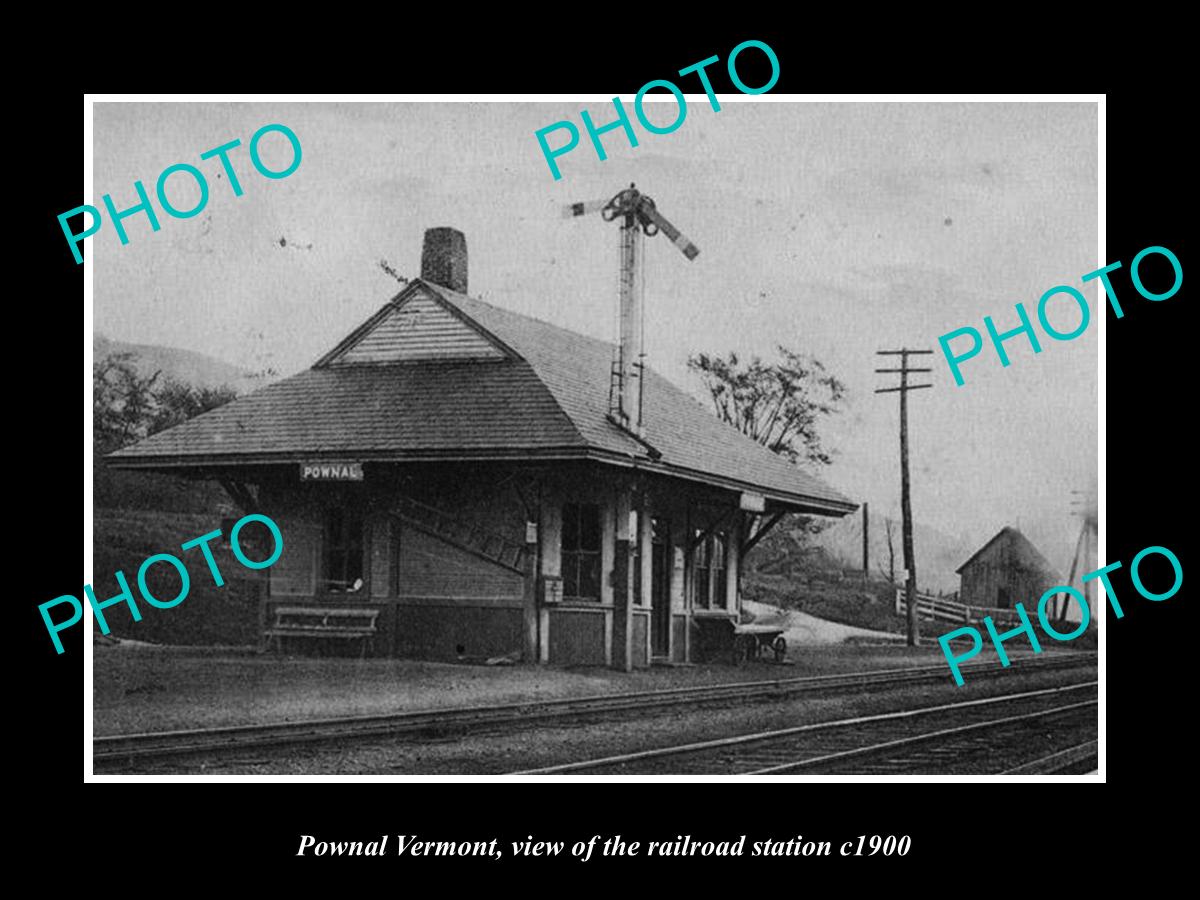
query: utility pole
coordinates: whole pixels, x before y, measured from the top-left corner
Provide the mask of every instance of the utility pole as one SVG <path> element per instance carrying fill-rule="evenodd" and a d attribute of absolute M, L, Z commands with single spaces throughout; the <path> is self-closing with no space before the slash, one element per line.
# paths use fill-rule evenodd
<path fill-rule="evenodd" d="M 862 522 L 863 536 L 862 545 L 863 573 L 864 583 L 869 582 L 869 504 L 865 501 L 862 508 Z"/>
<path fill-rule="evenodd" d="M 1073 586 L 1079 562 L 1084 553 L 1084 546 L 1086 527 L 1086 522 L 1079 533 L 1073 556 L 1066 585 Z M 1066 593 L 1061 593 L 1056 596 L 1055 601 L 1054 618 L 1060 620 L 1065 618 L 1068 602 Z M 1090 614 L 1091 602 L 1089 584 L 1085 582 L 1084 587 L 1085 600 L 1088 604 Z"/>
<path fill-rule="evenodd" d="M 933 387 L 931 384 L 908 384 L 908 375 L 915 372 L 930 373 L 932 368 L 914 368 L 908 366 L 908 357 L 915 355 L 931 355 L 933 350 L 912 350 L 906 349 L 877 351 L 877 355 L 900 356 L 900 368 L 875 369 L 876 373 L 900 373 L 900 385 L 896 387 L 877 389 L 875 393 L 900 392 L 900 432 L 902 507 L 902 539 L 906 572 L 907 642 L 908 646 L 917 646 L 919 642 L 919 627 L 917 611 L 917 585 L 913 544 L 909 467 L 907 414 L 907 393 L 911 390 Z"/>
<path fill-rule="evenodd" d="M 1090 565 L 1092 536 L 1096 533 L 1097 526 L 1096 501 L 1091 491 L 1072 490 L 1071 494 L 1076 496 L 1071 500 L 1072 515 L 1081 517 L 1081 526 L 1070 568 L 1070 572 L 1066 585 L 1073 585 L 1076 572 Z M 1065 618 L 1069 602 L 1066 593 L 1057 595 L 1055 606 L 1056 618 Z M 1093 582 L 1084 582 L 1083 593 L 1090 613 L 1094 612 L 1093 593 Z"/>

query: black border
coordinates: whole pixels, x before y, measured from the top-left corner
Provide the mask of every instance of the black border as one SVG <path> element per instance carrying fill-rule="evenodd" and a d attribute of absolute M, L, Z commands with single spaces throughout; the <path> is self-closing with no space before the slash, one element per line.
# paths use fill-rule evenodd
<path fill-rule="evenodd" d="M 32 173 L 21 179 L 37 262 L 19 305 L 18 369 L 10 371 L 11 489 L 24 493 L 13 556 L 24 562 L 20 605 L 26 617 L 22 723 L 29 738 L 17 744 L 20 769 L 42 793 L 27 825 L 36 833 L 62 833 L 83 812 L 84 864 L 93 872 L 121 870 L 122 835 L 136 835 L 137 872 L 143 884 L 186 873 L 189 884 L 228 883 L 231 865 L 247 883 L 342 888 L 375 865 L 394 890 L 416 869 L 451 890 L 499 886 L 497 865 L 488 862 L 293 860 L 297 835 L 312 830 L 364 840 L 381 831 L 459 840 L 476 836 L 573 840 L 601 833 L 645 840 L 680 834 L 723 839 L 733 836 L 851 838 L 863 833 L 912 834 L 915 848 L 908 858 L 849 865 L 846 861 L 762 860 L 751 872 L 799 890 L 805 879 L 878 874 L 882 885 L 915 872 L 965 885 L 980 868 L 1013 878 L 1027 856 L 1058 839 L 1066 858 L 1090 857 L 1106 824 L 1098 800 L 1058 793 L 1058 786 L 798 785 L 777 788 L 684 784 L 538 786 L 481 784 L 306 785 L 235 787 L 207 803 L 186 785 L 81 786 L 82 632 L 68 633 L 62 658 L 49 645 L 35 604 L 79 589 L 80 573 L 67 566 L 68 522 L 76 501 L 79 371 L 68 359 L 63 314 L 80 302 L 82 274 L 66 250 L 55 216 L 79 204 L 81 92 L 63 90 L 43 94 L 30 114 L 40 129 Z M 1107 113 L 1108 261 L 1123 260 L 1126 275 L 1114 277 L 1127 315 L 1119 321 L 1108 311 L 1107 561 L 1125 561 L 1148 544 L 1169 546 L 1189 571 L 1183 516 L 1191 440 L 1186 287 L 1168 302 L 1150 303 L 1134 295 L 1127 276 L 1129 260 L 1146 245 L 1169 246 L 1187 269 L 1183 225 L 1185 198 L 1184 140 L 1174 132 L 1183 106 L 1169 90 L 1110 92 Z M 446 64 L 445 48 L 407 41 L 338 86 L 343 90 L 479 90 L 564 93 L 583 91 L 629 96 L 642 84 L 754 36 L 769 42 L 780 57 L 782 76 L 774 92 L 822 90 L 987 90 L 989 85 L 934 80 L 905 84 L 877 72 L 857 79 L 813 62 L 808 51 L 820 36 L 789 29 L 747 28 L 744 37 L 665 41 L 622 33 L 516 47 L 504 41 L 482 51 L 456 48 L 457 69 Z M 1187 650 L 1184 591 L 1162 604 L 1137 599 L 1124 572 L 1117 575 L 1126 618 L 1107 620 L 1107 777 L 1114 785 L 1144 784 L 1182 773 L 1173 722 L 1188 698 Z M 726 860 L 659 862 L 609 860 L 582 872 L 624 872 L 632 861 L 657 878 L 695 882 L 732 864 Z M 502 870 L 534 888 L 529 876 L 579 865 L 567 860 L 507 861 Z M 251 85 L 207 80 L 185 89 L 242 91 Z M 1075 74 L 1067 90 L 1095 90 L 1102 80 Z M 1072 441 L 1051 425 L 1030 440 Z M 727 889 L 752 890 L 762 883 L 750 879 Z M 906 883 L 936 889 L 934 881 Z"/>

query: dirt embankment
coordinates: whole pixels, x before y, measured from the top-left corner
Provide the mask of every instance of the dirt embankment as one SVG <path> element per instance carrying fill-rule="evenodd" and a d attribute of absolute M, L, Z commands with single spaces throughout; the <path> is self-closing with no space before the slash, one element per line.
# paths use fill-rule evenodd
<path fill-rule="evenodd" d="M 258 639 L 258 599 L 266 584 L 264 575 L 255 573 L 235 561 L 228 544 L 213 540 L 209 545 L 226 584 L 217 588 L 199 547 L 183 552 L 180 545 L 221 527 L 221 517 L 213 514 L 97 508 L 94 513 L 94 540 L 93 589 L 98 600 L 109 599 L 121 591 L 114 572 L 123 571 L 143 620 L 135 622 L 124 603 L 105 609 L 105 615 L 112 634 L 139 641 L 180 645 L 255 645 Z M 142 601 L 136 581 L 139 568 L 146 557 L 167 552 L 182 560 L 188 569 L 190 584 L 188 595 L 178 606 L 162 610 Z M 179 595 L 180 579 L 171 565 L 160 564 L 150 568 L 146 578 L 153 595 L 166 601 Z"/>

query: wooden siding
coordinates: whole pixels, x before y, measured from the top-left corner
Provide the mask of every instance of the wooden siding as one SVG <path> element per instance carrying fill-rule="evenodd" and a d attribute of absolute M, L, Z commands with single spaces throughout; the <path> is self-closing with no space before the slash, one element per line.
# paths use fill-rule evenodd
<path fill-rule="evenodd" d="M 522 612 L 520 608 L 506 608 L 463 606 L 406 605 L 402 603 L 396 606 L 394 651 L 399 657 L 453 661 L 460 657 L 487 658 L 520 653 L 522 645 Z"/>
<path fill-rule="evenodd" d="M 687 661 L 688 645 L 687 633 L 689 620 L 685 615 L 673 615 L 671 620 L 672 624 L 671 658 L 673 662 L 681 663 Z"/>
<path fill-rule="evenodd" d="M 1054 580 L 1038 573 L 1020 569 L 1009 569 L 1002 565 L 977 565 L 962 574 L 960 602 L 970 606 L 1005 608 L 1014 608 L 1015 603 L 1021 602 L 1027 611 L 1035 609 L 1042 595 L 1057 584 Z"/>
<path fill-rule="evenodd" d="M 446 359 L 498 359 L 506 356 L 496 345 L 434 300 L 419 295 L 413 297 L 379 321 L 372 329 L 338 357 L 330 365 L 401 362 Z"/>
<path fill-rule="evenodd" d="M 391 572 L 393 525 L 390 517 L 373 512 L 368 519 L 369 574 L 370 597 L 375 598 L 384 598 L 390 595 L 392 585 Z"/>
<path fill-rule="evenodd" d="M 554 664 L 605 665 L 606 617 L 600 610 L 574 610 L 560 608 L 551 610 L 549 616 L 549 662 Z"/>
<path fill-rule="evenodd" d="M 1034 610 L 1044 592 L 1058 583 L 1052 575 L 1021 562 L 1006 541 L 998 541 L 971 561 L 961 572 L 960 602 L 970 606 L 1004 608 L 1014 608 L 1015 603 L 1021 602 L 1027 611 Z"/>
<path fill-rule="evenodd" d="M 631 654 L 633 667 L 642 668 L 649 666 L 649 615 L 642 611 L 635 609 L 632 618 L 632 639 Z"/>
<path fill-rule="evenodd" d="M 414 528 L 406 526 L 401 529 L 397 596 L 401 598 L 508 599 L 519 601 L 523 598 L 523 580 L 522 576 Z"/>

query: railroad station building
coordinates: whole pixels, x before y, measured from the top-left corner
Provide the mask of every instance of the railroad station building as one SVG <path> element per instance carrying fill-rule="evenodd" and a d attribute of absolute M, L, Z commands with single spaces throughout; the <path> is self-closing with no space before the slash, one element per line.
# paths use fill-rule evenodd
<path fill-rule="evenodd" d="M 433 229 L 426 235 L 421 274 L 308 369 L 110 455 L 112 466 L 218 480 L 242 509 L 267 514 L 278 524 L 284 539 L 283 555 L 270 570 L 259 618 L 264 645 L 307 651 L 337 644 L 320 638 L 367 630 L 364 653 L 444 660 L 507 658 L 515 661 L 643 667 L 655 661 L 692 662 L 716 650 L 740 614 L 739 567 L 744 554 L 787 512 L 840 517 L 857 508 L 846 497 L 718 419 L 708 408 L 646 366 L 640 377 L 641 428 L 628 428 L 612 415 L 614 345 L 469 297 L 465 238 L 451 229 Z"/>

